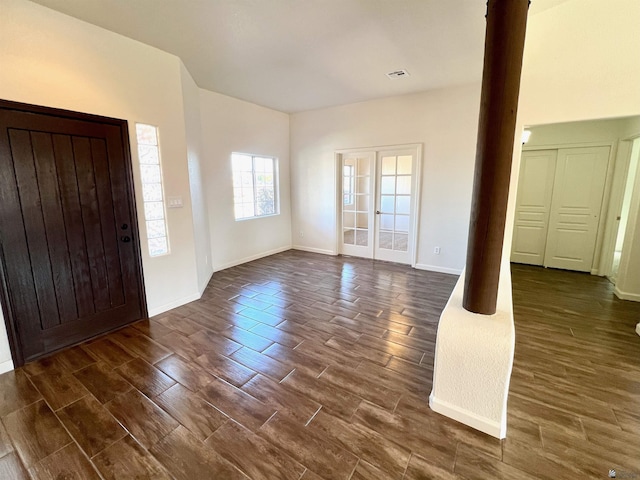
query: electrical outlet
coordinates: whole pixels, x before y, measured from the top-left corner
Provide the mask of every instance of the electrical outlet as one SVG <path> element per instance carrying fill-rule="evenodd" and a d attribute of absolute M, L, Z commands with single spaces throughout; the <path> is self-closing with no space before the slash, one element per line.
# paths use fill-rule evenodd
<path fill-rule="evenodd" d="M 437 245 L 434 249 L 434 254 L 435 254 L 439 255 L 440 253 L 440 247 L 438 246 Z"/>
<path fill-rule="evenodd" d="M 299 233 L 300 238 L 303 238 L 304 237 L 304 233 L 305 232 L 301 231 Z"/>

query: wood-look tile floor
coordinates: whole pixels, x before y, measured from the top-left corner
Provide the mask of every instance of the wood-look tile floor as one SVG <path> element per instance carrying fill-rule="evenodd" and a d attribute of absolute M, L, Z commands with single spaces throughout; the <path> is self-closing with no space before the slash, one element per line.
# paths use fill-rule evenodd
<path fill-rule="evenodd" d="M 610 467 L 640 479 L 640 339 L 632 330 L 640 315 L 640 305 L 616 300 L 606 280 L 586 275 L 520 266 L 513 266 L 517 343 L 509 406 L 509 437 L 501 442 L 432 412 L 428 406 L 437 319 L 457 278 L 386 263 L 289 251 L 215 274 L 202 299 L 0 376 L 0 479 L 125 479 L 129 478 L 222 479 L 458 479 L 607 478 Z"/>

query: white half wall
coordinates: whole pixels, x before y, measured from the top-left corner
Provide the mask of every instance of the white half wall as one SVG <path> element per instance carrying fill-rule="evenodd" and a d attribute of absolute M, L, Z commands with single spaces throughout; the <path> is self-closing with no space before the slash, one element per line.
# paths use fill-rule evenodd
<path fill-rule="evenodd" d="M 145 235 L 140 178 L 136 150 L 135 121 L 151 124 L 159 127 L 165 196 L 182 196 L 184 207 L 167 211 L 171 253 L 161 257 L 149 258 L 146 242 L 142 241 L 142 256 L 148 308 L 152 313 L 168 305 L 178 305 L 194 298 L 198 293 L 193 220 L 187 157 L 187 146 L 180 60 L 170 54 L 24 0 L 2 0 L 0 19 L 0 98 L 16 101 L 124 119 L 129 122 L 137 209 L 141 235 Z M 0 365 L 10 358 L 3 321 L 0 330 Z"/>
<path fill-rule="evenodd" d="M 291 247 L 291 213 L 289 161 L 289 115 L 220 94 L 201 89 L 200 96 L 202 147 L 202 157 L 201 166 L 208 210 L 213 271 L 216 271 Z M 231 156 L 234 152 L 272 156 L 278 158 L 280 215 L 236 221 L 234 216 Z"/>
<path fill-rule="evenodd" d="M 441 271 L 460 271 L 464 267 L 476 137 L 481 88 L 477 85 L 454 87 L 306 112 L 291 115 L 292 194 L 293 201 L 292 226 L 295 248 L 315 251 L 336 253 L 336 204 L 335 150 L 419 143 L 423 145 L 421 201 L 417 247 L 417 264 Z M 433 254 L 435 245 L 442 249 L 439 255 Z"/>
<path fill-rule="evenodd" d="M 510 267 L 508 260 L 503 260 L 498 291 L 497 309 L 495 315 L 482 315 L 469 312 L 462 307 L 465 272 L 461 275 L 440 318 L 436 341 L 433 386 L 429 399 L 430 406 L 435 411 L 497 438 L 505 438 L 507 426 L 507 401 L 515 346 Z"/>

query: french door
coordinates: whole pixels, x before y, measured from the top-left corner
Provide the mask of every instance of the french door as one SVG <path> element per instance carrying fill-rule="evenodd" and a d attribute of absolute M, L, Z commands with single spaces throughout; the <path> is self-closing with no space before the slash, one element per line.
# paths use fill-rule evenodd
<path fill-rule="evenodd" d="M 414 265 L 415 242 L 414 235 L 416 223 L 417 203 L 417 193 L 420 146 L 405 146 L 357 151 L 346 151 L 338 154 L 340 175 L 339 250 L 341 254 L 371 258 Z"/>

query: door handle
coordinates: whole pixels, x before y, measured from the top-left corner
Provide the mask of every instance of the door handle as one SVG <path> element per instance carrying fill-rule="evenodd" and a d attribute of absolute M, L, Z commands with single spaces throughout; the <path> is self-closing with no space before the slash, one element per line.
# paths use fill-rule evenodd
<path fill-rule="evenodd" d="M 127 243 L 131 241 L 131 238 L 128 236 L 122 236 L 121 239 L 122 242 Z"/>
<path fill-rule="evenodd" d="M 375 213 L 378 215 L 382 214 L 380 213 L 382 212 L 378 210 L 377 209 Z"/>

